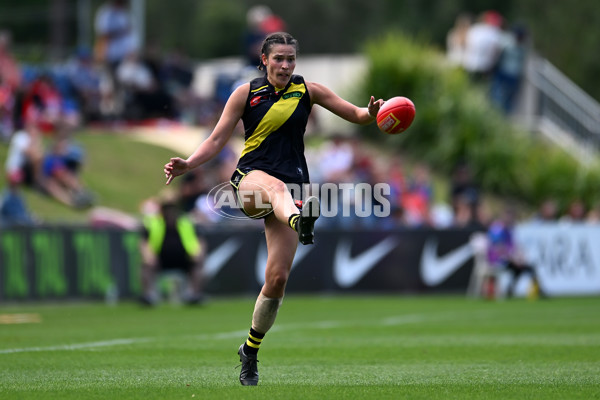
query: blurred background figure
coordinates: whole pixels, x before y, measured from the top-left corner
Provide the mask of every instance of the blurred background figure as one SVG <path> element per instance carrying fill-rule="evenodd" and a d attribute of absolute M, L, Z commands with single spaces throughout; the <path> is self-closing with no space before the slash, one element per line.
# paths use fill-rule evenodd
<path fill-rule="evenodd" d="M 126 56 L 124 60 L 119 64 L 116 70 L 116 77 L 118 85 L 121 88 L 124 100 L 124 118 L 131 120 L 140 120 L 150 118 L 174 118 L 176 115 L 172 99 L 162 87 L 150 67 L 140 56 L 137 52 L 132 52 Z"/>
<path fill-rule="evenodd" d="M 6 176 L 11 177 L 18 177 L 18 181 L 30 187 L 41 189 L 43 185 L 42 166 L 44 154 L 44 149 L 41 134 L 39 130 L 35 119 L 31 119 L 26 121 L 24 128 L 14 133 L 10 139 L 5 165 Z"/>
<path fill-rule="evenodd" d="M 11 36 L 9 32 L 5 31 L 0 31 L 0 141 L 8 141 L 14 130 L 15 120 L 15 109 L 17 101 L 17 97 L 19 96 L 22 82 L 22 74 L 21 69 L 11 51 Z"/>
<path fill-rule="evenodd" d="M 543 201 L 540 205 L 538 211 L 534 215 L 532 219 L 533 222 L 556 222 L 558 218 L 559 209 L 558 204 L 556 200 L 552 198 L 548 198 Z"/>
<path fill-rule="evenodd" d="M 454 225 L 460 227 L 474 226 L 479 228 L 482 222 L 479 217 L 480 205 L 480 190 L 479 186 L 475 181 L 472 168 L 467 162 L 459 162 L 455 167 L 452 173 L 450 185 L 450 197 L 451 205 L 454 217 Z"/>
<path fill-rule="evenodd" d="M 171 192 L 164 192 L 158 201 L 158 213 L 149 214 L 145 217 L 140 248 L 142 259 L 142 286 L 143 294 L 141 300 L 144 305 L 155 305 L 159 299 L 156 289 L 157 275 L 168 273 L 173 273 L 184 275 L 189 288 L 182 295 L 182 300 L 187 304 L 200 304 L 204 302 L 203 289 L 203 269 L 206 250 L 206 246 L 195 230 L 195 226 L 189 218 L 181 212 L 177 196 Z"/>
<path fill-rule="evenodd" d="M 448 32 L 446 39 L 446 57 L 451 64 L 461 67 L 463 67 L 466 50 L 466 43 L 467 35 L 472 23 L 472 15 L 469 13 L 461 13 L 456 19 L 453 27 Z"/>
<path fill-rule="evenodd" d="M 22 120 L 32 124 L 35 120 L 36 127 L 44 134 L 51 135 L 56 131 L 58 125 L 65 114 L 63 107 L 63 98 L 53 79 L 49 72 L 45 71 L 36 76 L 24 93 L 22 108 Z"/>
<path fill-rule="evenodd" d="M 64 72 L 76 100 L 82 117 L 82 122 L 87 123 L 101 120 L 109 113 L 105 113 L 102 107 L 103 97 L 102 85 L 107 77 L 102 68 L 93 58 L 91 50 L 84 48 L 79 48 L 66 64 L 64 68 Z"/>
<path fill-rule="evenodd" d="M 246 18 L 247 28 L 244 37 L 244 43 L 246 64 L 253 67 L 257 67 L 260 63 L 261 46 L 264 39 L 270 33 L 286 31 L 286 25 L 284 20 L 273 12 L 267 5 L 257 5 L 252 7 L 247 11 Z"/>
<path fill-rule="evenodd" d="M 244 54 L 247 66 L 257 67 L 261 62 L 260 58 L 261 46 L 266 34 L 262 28 L 262 22 L 272 13 L 269 7 L 262 5 L 257 5 L 249 9 L 246 14 L 247 28 L 244 37 Z"/>
<path fill-rule="evenodd" d="M 565 214 L 559 219 L 564 222 L 581 223 L 586 221 L 587 208 L 583 200 L 579 199 L 574 199 L 568 206 Z"/>
<path fill-rule="evenodd" d="M 477 21 L 469 29 L 466 36 L 466 44 L 464 56 L 464 67 L 474 82 L 487 82 L 496 64 L 501 51 L 503 36 L 502 30 L 503 18 L 497 11 L 486 11 L 480 15 Z"/>
<path fill-rule="evenodd" d="M 402 207 L 404 210 L 406 220 L 409 226 L 417 227 L 430 225 L 430 210 L 433 199 L 433 188 L 429 169 L 427 165 L 419 163 L 413 169 L 406 192 L 402 197 Z"/>
<path fill-rule="evenodd" d="M 600 203 L 599 203 L 590 208 L 586 216 L 586 221 L 587 223 L 596 224 L 600 223 Z"/>
<path fill-rule="evenodd" d="M 128 0 L 107 0 L 99 7 L 95 15 L 94 27 L 95 31 L 94 58 L 107 73 L 101 86 L 102 100 L 101 106 L 105 114 L 115 117 L 120 117 L 125 107 L 121 98 L 122 94 L 116 76 L 117 68 L 127 56 L 140 51 L 140 40 L 133 26 L 133 21 Z"/>
<path fill-rule="evenodd" d="M 497 269 L 497 273 L 489 278 L 492 282 L 488 282 L 493 291 L 492 293 L 488 293 L 488 297 L 494 297 L 499 295 L 499 291 L 498 284 L 500 271 L 507 271 L 510 275 L 510 282 L 506 294 L 509 298 L 513 296 L 520 277 L 525 274 L 530 276 L 532 284 L 527 296 L 537 298 L 542 293 L 537 276 L 537 274 L 534 267 L 526 263 L 523 255 L 513 238 L 513 233 L 516 221 L 516 216 L 514 211 L 508 207 L 501 212 L 503 213 L 491 223 L 487 232 L 487 239 L 488 243 L 487 252 L 487 258 L 491 268 Z"/>
<path fill-rule="evenodd" d="M 6 228 L 18 226 L 27 226 L 36 223 L 36 219 L 30 211 L 20 189 L 23 179 L 21 172 L 15 172 L 7 177 L 7 185 L 4 190 L 0 193 L 0 228 Z"/>
<path fill-rule="evenodd" d="M 49 150 L 45 155 L 43 161 L 43 168 L 44 188 L 47 193 L 55 199 L 68 206 L 81 209 L 91 207 L 94 203 L 94 197 L 88 189 L 86 189 L 78 174 L 81 165 L 83 161 L 83 155 L 82 150 L 71 142 L 67 135 L 61 133 L 52 143 Z"/>
<path fill-rule="evenodd" d="M 528 53 L 527 32 L 525 26 L 517 25 L 505 34 L 505 38 L 497 64 L 494 70 L 492 78 L 491 95 L 492 100 L 507 114 L 513 111 L 516 99 L 524 76 Z"/>
<path fill-rule="evenodd" d="M 192 124 L 196 123 L 196 117 L 193 110 L 196 104 L 199 100 L 194 92 L 192 85 L 194 78 L 194 64 L 190 58 L 183 52 L 176 49 L 167 53 L 163 62 L 161 71 L 163 76 L 165 89 L 167 93 L 172 99 L 175 109 L 179 115 L 179 118 L 182 122 Z"/>
<path fill-rule="evenodd" d="M 129 0 L 111 0 L 103 3 L 97 11 L 95 18 L 95 23 L 96 41 L 94 51 L 96 59 L 105 63 L 114 71 L 119 63 L 129 54 L 139 50 L 140 41 L 133 28 L 133 22 L 129 7 Z"/>

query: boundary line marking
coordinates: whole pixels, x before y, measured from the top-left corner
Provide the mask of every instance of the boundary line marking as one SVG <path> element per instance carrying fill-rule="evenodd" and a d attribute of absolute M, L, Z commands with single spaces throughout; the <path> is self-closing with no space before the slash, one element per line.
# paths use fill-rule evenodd
<path fill-rule="evenodd" d="M 66 345 L 58 345 L 42 347 L 30 347 L 7 349 L 0 349 L 0 355 L 17 353 L 53 351 L 66 351 L 81 350 L 132 344 L 153 342 L 162 339 L 158 337 L 150 338 L 151 337 L 141 338 L 121 338 L 108 340 Z M 322 320 L 307 324 L 287 324 L 279 326 L 275 326 L 268 332 L 282 332 L 301 329 L 326 329 L 365 325 L 365 322 L 351 321 Z M 385 326 L 424 322 L 426 316 L 419 314 L 391 317 L 387 317 L 375 323 L 375 325 Z M 237 337 L 243 338 L 248 334 L 248 330 L 238 330 L 236 331 L 224 332 L 192 336 L 200 340 L 225 340 Z"/>

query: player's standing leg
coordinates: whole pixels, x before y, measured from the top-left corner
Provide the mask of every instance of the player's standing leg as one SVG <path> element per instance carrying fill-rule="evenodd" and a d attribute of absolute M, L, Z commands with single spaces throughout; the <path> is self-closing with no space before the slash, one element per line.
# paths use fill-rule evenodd
<path fill-rule="evenodd" d="M 240 382 L 244 385 L 254 385 L 258 384 L 257 354 L 264 337 L 275 321 L 276 316 L 283 299 L 287 282 L 290 272 L 298 241 L 298 234 L 288 226 L 277 219 L 272 213 L 265 220 L 265 234 L 267 243 L 268 255 L 265 276 L 265 282 L 255 304 L 252 320 L 252 324 L 247 341 L 239 347 L 238 353 L 242 363 L 240 375 Z"/>

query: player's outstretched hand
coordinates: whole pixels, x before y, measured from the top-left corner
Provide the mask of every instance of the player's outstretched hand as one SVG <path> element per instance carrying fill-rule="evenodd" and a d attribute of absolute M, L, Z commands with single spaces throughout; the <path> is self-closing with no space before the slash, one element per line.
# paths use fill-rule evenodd
<path fill-rule="evenodd" d="M 167 179 L 166 184 L 168 186 L 175 177 L 183 174 L 189 170 L 189 166 L 187 161 L 179 157 L 175 157 L 170 159 L 169 163 L 165 164 L 164 168 L 164 172 Z"/>
<path fill-rule="evenodd" d="M 374 119 L 377 115 L 381 107 L 385 102 L 385 101 L 381 99 L 375 100 L 373 96 L 371 96 L 370 100 L 367 107 L 369 115 Z"/>

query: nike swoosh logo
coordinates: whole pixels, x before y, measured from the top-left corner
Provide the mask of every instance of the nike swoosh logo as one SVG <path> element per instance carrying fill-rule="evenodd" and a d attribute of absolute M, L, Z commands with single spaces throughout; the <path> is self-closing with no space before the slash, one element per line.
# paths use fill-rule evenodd
<path fill-rule="evenodd" d="M 429 286 L 436 286 L 444 281 L 457 270 L 475 254 L 470 243 L 465 244 L 440 257 L 437 254 L 437 248 L 438 244 L 436 239 L 428 239 L 424 246 L 420 262 L 420 269 L 421 277 L 424 283 Z"/>
<path fill-rule="evenodd" d="M 379 243 L 364 251 L 358 255 L 353 257 L 351 255 L 351 240 L 344 240 L 339 243 L 336 249 L 333 272 L 335 281 L 340 287 L 345 288 L 352 287 L 362 279 L 377 263 L 391 252 L 398 245 L 398 240 L 392 237 L 388 237 Z"/>
<path fill-rule="evenodd" d="M 265 282 L 265 274 L 268 254 L 266 245 L 264 244 L 260 246 L 260 247 L 257 253 L 255 272 L 256 279 L 259 284 L 263 285 Z M 314 247 L 315 246 L 298 246 L 296 251 L 292 265 L 292 270 Z"/>
<path fill-rule="evenodd" d="M 242 244 L 242 240 L 240 239 L 231 238 L 224 242 L 217 248 L 208 254 L 205 262 L 204 271 L 206 278 L 211 278 L 216 275 L 233 255 L 238 251 Z"/>

